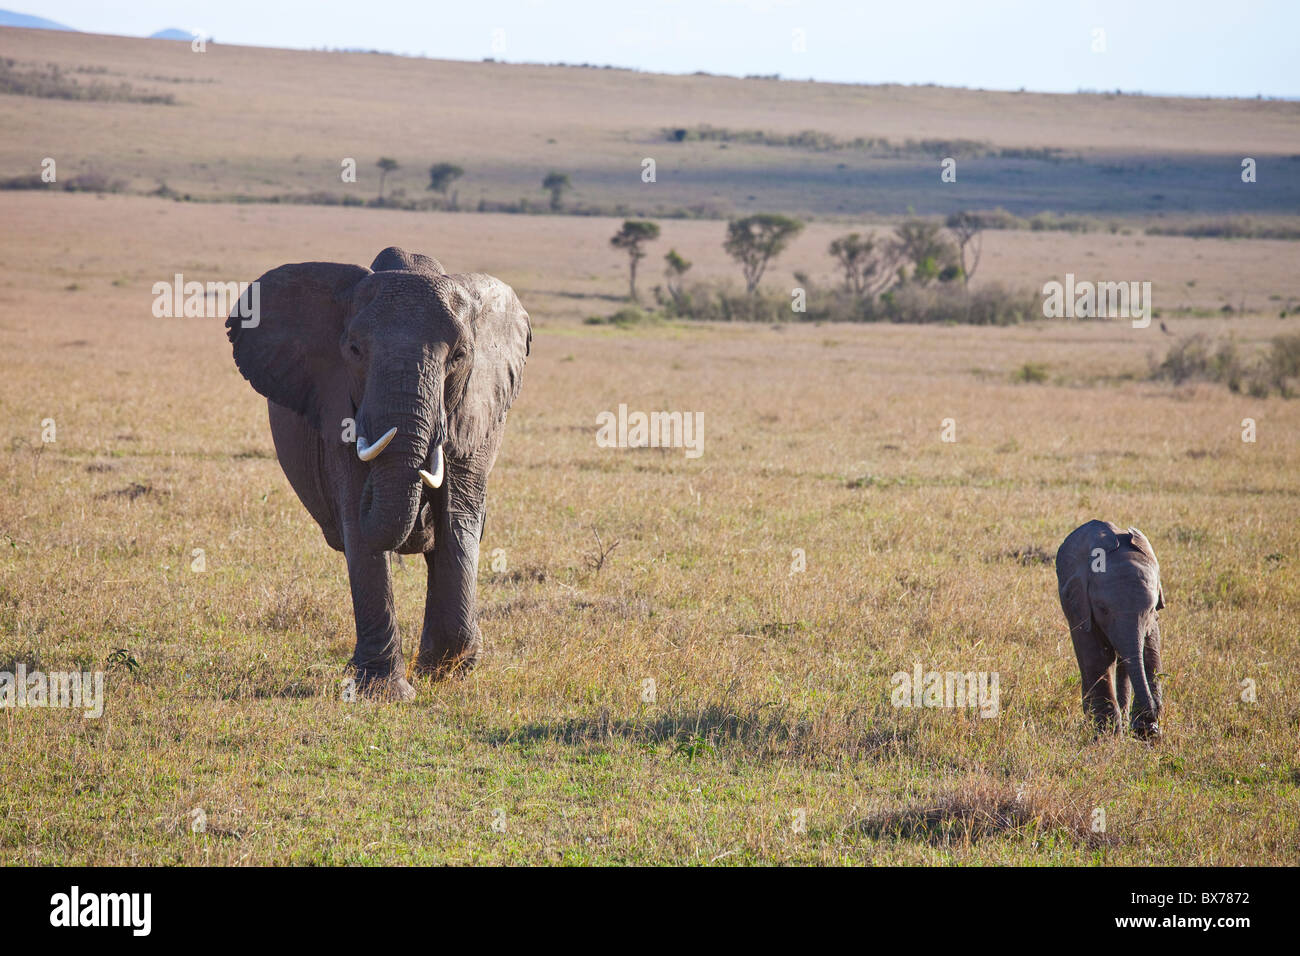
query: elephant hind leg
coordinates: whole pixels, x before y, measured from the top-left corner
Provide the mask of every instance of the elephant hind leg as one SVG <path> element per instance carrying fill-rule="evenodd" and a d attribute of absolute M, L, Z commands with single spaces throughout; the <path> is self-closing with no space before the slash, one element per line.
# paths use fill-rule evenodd
<path fill-rule="evenodd" d="M 1116 659 L 1113 649 L 1098 638 L 1099 630 L 1094 621 L 1091 633 L 1077 634 L 1074 638 L 1074 645 L 1080 669 L 1082 696 L 1085 713 L 1091 716 L 1100 732 L 1116 729 L 1120 715 L 1116 700 L 1112 671 Z"/>
<path fill-rule="evenodd" d="M 1150 689 L 1152 701 L 1152 709 L 1157 722 L 1162 714 L 1162 694 L 1158 676 L 1161 669 L 1161 641 L 1158 621 L 1154 621 L 1150 630 L 1146 636 L 1144 647 L 1144 664 L 1148 685 Z"/>
<path fill-rule="evenodd" d="M 1088 688 L 1084 696 L 1086 711 L 1091 714 L 1099 732 L 1109 732 L 1118 729 L 1122 716 L 1116 697 L 1110 664 L 1106 663 L 1094 672 L 1096 676 L 1090 679 L 1086 678 Z"/>
<path fill-rule="evenodd" d="M 1131 616 L 1113 625 L 1112 642 L 1128 677 L 1132 684 L 1132 706 L 1129 716 L 1129 723 L 1133 732 L 1140 737 L 1147 738 L 1158 737 L 1161 733 L 1158 721 L 1160 708 L 1158 690 L 1152 687 L 1150 680 L 1158 668 L 1158 650 L 1155 659 L 1148 658 L 1148 635 L 1142 631 L 1143 622 L 1138 618 Z"/>

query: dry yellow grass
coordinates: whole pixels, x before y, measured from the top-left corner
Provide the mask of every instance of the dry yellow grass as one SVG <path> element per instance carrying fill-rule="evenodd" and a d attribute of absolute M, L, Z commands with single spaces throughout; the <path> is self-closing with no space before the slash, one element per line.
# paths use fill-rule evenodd
<path fill-rule="evenodd" d="M 639 163 L 663 126 L 977 140 L 1003 147 L 1060 147 L 1090 155 L 1017 196 L 1061 208 L 1134 198 L 1114 233 L 989 232 L 978 278 L 1029 291 L 1070 271 L 1082 279 L 1151 280 L 1159 316 L 1146 330 L 1124 323 L 1037 322 L 1015 327 L 664 324 L 612 329 L 582 321 L 623 304 L 627 259 L 608 244 L 620 220 L 288 205 L 170 202 L 142 197 L 0 191 L 0 667 L 108 669 L 108 704 L 100 720 L 73 712 L 1 709 L 0 863 L 746 863 L 1293 864 L 1300 862 L 1300 763 L 1293 677 L 1300 666 L 1300 402 L 1158 383 L 1146 371 L 1177 338 L 1200 331 L 1251 353 L 1290 328 L 1300 290 L 1294 243 L 1143 236 L 1141 220 L 1189 187 L 1211 209 L 1263 208 L 1300 145 L 1297 103 L 1084 97 L 661 76 L 183 44 L 0 29 L 0 55 L 176 95 L 178 106 L 0 97 L 0 177 L 35 172 L 42 156 L 58 157 L 60 176 L 97 169 L 147 191 L 160 179 L 199 198 L 339 189 L 339 159 L 353 155 L 369 179 L 375 157 L 394 155 L 404 166 L 389 184 L 424 196 L 424 170 L 437 159 L 467 165 L 462 203 L 532 194 L 547 168 L 580 170 L 575 198 L 640 203 Z M 479 583 L 486 656 L 468 678 L 423 685 L 413 706 L 345 702 L 339 690 L 354 643 L 342 556 L 329 549 L 284 479 L 272 450 L 264 403 L 238 376 L 220 319 L 153 319 L 151 285 L 182 272 L 187 280 L 251 280 L 279 263 L 312 259 L 365 263 L 391 244 L 433 254 L 454 270 L 488 271 L 515 285 L 535 328 L 533 351 L 490 489 Z M 1092 740 L 1049 558 L 1066 532 L 1092 516 L 1140 525 L 1163 563 L 1166 715 L 1163 741 Z M 815 200 L 837 218 L 814 221 L 767 273 L 770 290 L 834 282 L 827 245 L 849 229 L 886 228 L 873 200 L 833 172 L 843 157 L 856 177 L 874 158 L 688 143 L 662 166 L 669 203 L 787 209 Z M 989 720 L 961 710 L 894 708 L 891 675 L 925 670 L 998 672 L 1000 714 Z M 703 412 L 704 451 L 597 448 L 596 416 L 625 402 L 631 409 Z M 739 278 L 721 249 L 722 221 L 661 221 L 662 234 L 642 268 L 644 290 L 670 247 L 694 261 L 691 279 Z M 395 571 L 399 621 L 410 653 L 426 596 L 423 562 L 409 558 Z M 1261 156 L 1263 203 L 1234 177 L 1244 149 Z M 1170 156 L 1190 178 L 1172 186 L 1160 178 Z M 1041 369 L 1045 384 L 1016 384 L 1018 370 Z M 1255 419 L 1258 441 L 1241 441 L 1243 418 Z M 57 440 L 42 443 L 42 421 L 53 419 Z"/>
<path fill-rule="evenodd" d="M 1131 381 L 1171 339 L 1119 323 L 1042 323 L 1010 328 L 846 326 L 592 328 L 579 322 L 622 288 L 619 260 L 605 248 L 611 222 L 308 208 L 205 206 L 139 198 L 0 196 L 7 231 L 0 240 L 0 409 L 7 432 L 0 467 L 0 665 L 96 666 L 125 647 L 141 667 L 110 669 L 108 712 L 97 722 L 59 711 L 0 711 L 7 784 L 0 791 L 0 861 L 56 863 L 497 862 L 1297 863 L 1296 649 L 1300 403 Z M 250 278 L 283 261 L 323 257 L 362 262 L 395 242 L 514 282 L 536 322 L 534 349 L 492 484 L 480 584 L 486 659 L 467 680 L 421 687 L 412 707 L 342 703 L 338 689 L 353 637 L 342 558 L 328 549 L 274 461 L 262 402 L 235 372 L 219 319 L 152 319 L 150 284 L 179 270 L 198 278 Z M 1031 559 L 1094 515 L 1139 525 L 1153 540 L 1165 573 L 1166 739 L 1091 741 L 1051 566 Z M 1148 240 L 1141 249 L 1095 236 L 1085 248 L 1110 269 L 1145 254 L 1173 280 L 1232 291 L 1237 267 L 1258 268 L 1257 287 L 1294 295 L 1294 279 L 1269 244 Z M 891 707 L 889 676 L 918 662 L 928 669 L 999 672 L 1001 716 Z M 705 454 L 596 448 L 595 415 L 618 406 L 705 412 Z M 1272 316 L 1175 322 L 1254 345 L 1289 325 Z M 721 274 L 715 223 L 672 223 L 664 237 Z M 990 273 L 1023 272 L 1052 236 L 995 236 Z M 408 653 L 423 605 L 424 568 L 409 558 L 395 576 Z M 1010 375 L 1027 361 L 1047 364 L 1051 383 L 1015 386 Z M 615 548 L 594 572 L 595 534 Z M 1257 419 L 1259 442 L 1240 441 L 1244 417 Z M 940 442 L 941 419 L 956 419 L 957 443 Z M 1240 701 L 1242 679 L 1258 682 L 1258 703 Z M 45 417 L 57 421 L 57 442 L 40 444 Z M 793 549 L 805 549 L 807 571 L 790 573 Z M 655 703 L 640 701 L 643 679 L 657 681 Z M 206 813 L 207 833 L 189 831 L 194 809 Z M 206 571 L 190 571 L 192 549 L 205 549 Z"/>

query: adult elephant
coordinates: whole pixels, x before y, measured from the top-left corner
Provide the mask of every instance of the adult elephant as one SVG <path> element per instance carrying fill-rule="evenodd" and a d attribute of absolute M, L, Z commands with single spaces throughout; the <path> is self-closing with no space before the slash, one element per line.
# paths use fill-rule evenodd
<path fill-rule="evenodd" d="M 531 340 L 530 318 L 508 284 L 484 274 L 448 274 L 436 260 L 390 246 L 369 267 L 321 262 L 282 265 L 258 279 L 258 299 L 246 295 L 226 323 L 238 370 L 268 402 L 272 438 L 285 475 L 330 545 L 346 555 L 357 634 L 353 658 L 359 689 L 372 695 L 411 700 L 415 692 L 406 679 L 386 551 L 424 554 L 428 568 L 427 597 L 416 672 L 441 677 L 473 665 L 481 649 L 475 598 L 479 545 L 484 525 L 486 482 L 502 441 L 507 413 L 517 395 Z"/>
<path fill-rule="evenodd" d="M 1130 726 L 1141 737 L 1159 737 L 1162 702 L 1158 676 L 1161 665 L 1161 639 L 1157 612 L 1164 607 L 1159 565 L 1149 540 L 1135 527 L 1124 531 L 1108 521 L 1091 520 L 1068 534 L 1056 556 L 1059 599 L 1067 621 L 1080 670 L 1084 708 L 1102 730 L 1120 725 L 1128 709 L 1130 690 L 1134 699 Z"/>

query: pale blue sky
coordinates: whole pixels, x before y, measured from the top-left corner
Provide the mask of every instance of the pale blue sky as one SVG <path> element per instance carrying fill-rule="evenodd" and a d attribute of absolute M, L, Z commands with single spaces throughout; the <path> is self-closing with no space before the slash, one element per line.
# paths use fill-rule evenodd
<path fill-rule="evenodd" d="M 1082 88 L 1219 96 L 1300 96 L 1300 0 L 868 0 L 423 0 L 278 1 L 272 0 L 0 0 L 7 8 L 47 17 L 84 31 L 145 35 L 166 27 L 201 29 L 220 42 L 300 48 L 354 47 L 454 59 L 612 64 L 659 72 L 705 71 L 735 75 L 780 73 L 783 77 L 853 82 L 931 83 L 985 88 L 1072 92 Z M 1104 30 L 1105 52 L 1092 52 L 1095 29 Z M 796 30 L 803 31 L 807 52 L 795 52 Z"/>

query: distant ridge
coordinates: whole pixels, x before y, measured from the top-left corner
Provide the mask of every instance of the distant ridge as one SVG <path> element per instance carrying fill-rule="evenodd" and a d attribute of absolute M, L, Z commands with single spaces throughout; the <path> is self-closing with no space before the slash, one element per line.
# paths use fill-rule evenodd
<path fill-rule="evenodd" d="M 199 35 L 196 31 L 187 30 L 179 28 L 167 28 L 151 34 L 148 38 L 153 39 L 163 39 L 189 42 Z"/>
<path fill-rule="evenodd" d="M 54 30 L 76 32 L 75 28 L 42 17 L 0 9 L 0 26 L 9 27 Z"/>

